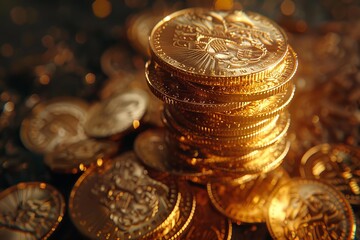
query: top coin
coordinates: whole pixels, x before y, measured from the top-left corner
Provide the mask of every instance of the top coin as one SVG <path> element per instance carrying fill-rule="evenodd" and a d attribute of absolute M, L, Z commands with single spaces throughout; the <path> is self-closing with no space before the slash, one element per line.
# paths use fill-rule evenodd
<path fill-rule="evenodd" d="M 176 75 L 180 75 L 187 80 L 204 84 L 209 83 L 209 78 L 214 80 L 214 84 L 218 84 L 222 81 L 230 84 L 240 79 L 262 78 L 274 68 L 284 57 L 287 51 L 287 39 L 285 34 L 281 28 L 269 19 L 261 15 L 250 12 L 246 13 L 241 11 L 214 11 L 203 9 L 191 8 L 176 12 L 166 17 L 155 26 L 150 37 L 150 49 L 154 60 L 162 66 Z"/>

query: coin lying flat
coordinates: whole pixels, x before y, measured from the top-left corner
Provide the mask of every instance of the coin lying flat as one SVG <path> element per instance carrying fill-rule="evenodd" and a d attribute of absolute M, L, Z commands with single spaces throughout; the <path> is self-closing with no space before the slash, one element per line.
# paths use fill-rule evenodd
<path fill-rule="evenodd" d="M 114 142 L 108 141 L 102 141 L 88 138 L 77 142 L 70 144 L 57 147 L 52 152 L 45 154 L 44 163 L 52 170 L 57 172 L 68 173 L 76 173 L 79 171 L 85 171 L 89 166 L 95 162 L 100 159 L 102 161 L 108 159 L 116 153 L 118 149 L 118 145 Z"/>
<path fill-rule="evenodd" d="M 80 232 L 91 239 L 138 239 L 144 237 L 151 239 L 157 237 L 172 226 L 172 223 L 177 220 L 181 195 L 177 184 L 172 178 L 165 178 L 160 181 L 150 178 L 143 166 L 138 161 L 134 153 L 130 152 L 126 152 L 110 161 L 105 161 L 102 166 L 92 166 L 80 177 L 71 191 L 69 203 L 69 209 L 71 220 Z"/>
<path fill-rule="evenodd" d="M 21 125 L 20 134 L 21 139 L 24 145 L 30 150 L 41 154 L 50 152 L 57 146 L 79 141 L 86 138 L 86 135 L 84 131 L 84 126 L 87 116 L 89 107 L 88 107 L 87 103 L 80 99 L 68 97 L 56 98 L 45 102 L 41 102 L 34 107 L 31 112 L 23 121 Z"/>
<path fill-rule="evenodd" d="M 90 111 L 84 126 L 86 134 L 92 137 L 100 138 L 109 137 L 120 134 L 140 126 L 140 121 L 146 112 L 148 101 L 147 93 L 139 89 L 130 89 L 132 90 L 119 93 L 95 105 Z"/>
<path fill-rule="evenodd" d="M 350 203 L 358 205 L 360 204 L 360 149 L 348 145 L 338 144 L 323 144 L 312 147 L 303 155 L 299 169 L 300 173 L 302 177 L 320 179 L 332 185 L 337 189 L 342 192 Z"/>
<path fill-rule="evenodd" d="M 331 186 L 317 180 L 303 179 L 292 179 L 275 190 L 270 197 L 267 214 L 267 226 L 273 238 L 278 239 L 307 239 L 311 237 L 311 239 L 344 239 L 349 240 L 354 238 L 355 228 L 354 216 L 350 205 L 342 194 Z"/>
<path fill-rule="evenodd" d="M 268 202 L 270 193 L 277 187 L 289 180 L 289 177 L 286 171 L 280 167 L 266 174 L 262 174 L 257 178 L 242 184 L 239 184 L 235 182 L 219 183 L 215 182 L 207 185 L 208 192 L 212 203 L 217 210 L 233 221 L 237 223 L 245 222 L 248 223 L 265 222 L 266 216 L 264 209 L 264 207 Z"/>
<path fill-rule="evenodd" d="M 29 240 L 48 239 L 62 220 L 65 208 L 65 200 L 58 190 L 46 183 L 34 182 L 28 182 L 26 183 L 20 183 L 5 190 L 0 193 L 0 239 Z"/>
<path fill-rule="evenodd" d="M 196 209 L 193 221 L 193 223 L 187 233 L 184 237 L 184 239 L 191 240 L 205 239 L 210 240 L 230 240 L 232 236 L 232 226 L 231 221 L 224 216 L 218 212 L 212 207 L 206 190 L 195 186 L 191 188 L 195 195 L 196 199 Z"/>
<path fill-rule="evenodd" d="M 246 79 L 258 79 L 270 72 L 284 57 L 287 51 L 287 40 L 284 32 L 272 21 L 255 13 L 247 13 L 240 11 L 212 11 L 194 8 L 179 11 L 167 16 L 154 27 L 150 37 L 150 49 L 154 60 L 174 74 L 198 83 L 208 85 L 227 85 L 240 82 Z"/>

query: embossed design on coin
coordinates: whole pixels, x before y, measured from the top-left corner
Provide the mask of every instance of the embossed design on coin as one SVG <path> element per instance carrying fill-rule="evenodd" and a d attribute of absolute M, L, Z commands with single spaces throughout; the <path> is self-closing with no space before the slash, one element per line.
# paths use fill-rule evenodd
<path fill-rule="evenodd" d="M 267 224 L 272 236 L 277 239 L 353 239 L 355 232 L 355 225 L 354 216 L 350 205 L 342 194 L 330 186 L 317 180 L 299 179 L 293 179 L 281 186 L 272 194 L 268 212 Z"/>
<path fill-rule="evenodd" d="M 360 150 L 348 145 L 336 144 L 322 144 L 313 147 L 306 152 L 301 159 L 300 172 L 301 176 L 309 178 L 314 178 L 323 180 L 332 185 L 337 189 L 342 192 L 351 204 L 360 204 Z"/>
<path fill-rule="evenodd" d="M 20 131 L 20 137 L 25 146 L 32 151 L 39 153 L 51 152 L 56 146 L 75 142 L 86 138 L 86 137 L 83 127 L 87 116 L 88 106 L 82 99 L 69 98 L 58 98 L 45 102 L 40 103 L 33 108 L 30 114 L 22 123 Z"/>
<path fill-rule="evenodd" d="M 144 174 L 145 170 L 142 166 L 135 162 L 124 159 L 126 160 L 116 162 L 111 170 L 99 180 L 91 190 L 92 193 L 98 198 L 100 203 L 110 211 L 110 218 L 120 230 L 127 230 L 134 225 L 142 224 L 154 217 L 158 210 L 158 205 L 168 206 L 169 204 L 166 197 L 169 190 L 167 186 L 159 182 L 153 180 Z"/>
<path fill-rule="evenodd" d="M 50 236 L 62 219 L 64 212 L 65 204 L 63 198 L 57 190 L 44 183 L 33 182 L 29 183 L 21 183 L 7 189 L 0 194 L 0 239 L 46 239 Z"/>
<path fill-rule="evenodd" d="M 132 152 L 127 152 L 109 161 L 105 161 L 103 166 L 92 166 L 82 175 L 76 183 L 71 193 L 69 203 L 69 209 L 71 218 L 76 227 L 85 235 L 93 239 L 136 239 L 140 238 L 153 239 L 166 230 L 175 219 L 178 211 L 181 197 L 176 182 L 169 178 L 165 178 L 160 181 L 150 178 L 144 168 L 137 160 L 136 155 Z"/>
<path fill-rule="evenodd" d="M 85 130 L 88 135 L 94 137 L 109 137 L 113 135 L 119 134 L 130 129 L 131 127 L 135 128 L 139 126 L 139 122 L 146 112 L 148 101 L 148 97 L 145 91 L 138 89 L 133 89 L 129 91 L 119 93 L 93 107 L 85 124 Z"/>
<path fill-rule="evenodd" d="M 52 169 L 52 170 L 62 172 L 70 172 L 75 173 L 79 171 L 79 170 L 84 171 L 88 166 L 94 162 L 99 159 L 107 159 L 112 156 L 116 153 L 118 149 L 118 145 L 116 143 L 109 141 L 103 141 L 92 139 L 87 138 L 78 142 L 62 146 L 57 147 L 50 153 L 45 154 L 44 163 Z"/>
<path fill-rule="evenodd" d="M 218 11 L 211 11 L 199 9 L 186 9 L 170 15 L 154 27 L 151 37 L 150 42 L 151 49 L 153 53 L 153 57 L 169 67 L 184 74 L 192 74 L 200 76 L 221 77 L 233 77 L 242 76 L 262 71 L 278 64 L 284 56 L 287 50 L 287 41 L 285 35 L 276 24 L 255 13 L 245 13 L 241 11 L 226 12 Z"/>

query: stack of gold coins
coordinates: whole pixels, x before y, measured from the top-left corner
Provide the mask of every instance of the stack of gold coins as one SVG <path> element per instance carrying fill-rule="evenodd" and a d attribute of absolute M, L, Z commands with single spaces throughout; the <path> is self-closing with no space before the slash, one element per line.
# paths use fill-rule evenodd
<path fill-rule="evenodd" d="M 150 37 L 151 60 L 146 64 L 146 80 L 153 94 L 165 103 L 162 119 L 166 127 L 164 140 L 171 156 L 165 159 L 176 169 L 189 169 L 189 175 L 211 172 L 211 178 L 251 179 L 261 174 L 271 171 L 281 164 L 289 148 L 286 135 L 290 122 L 290 117 L 287 108 L 294 94 L 295 88 L 291 80 L 297 70 L 297 56 L 288 44 L 286 36 L 282 29 L 269 19 L 256 13 L 239 11 L 217 11 L 193 8 L 179 11 L 166 17 L 155 26 Z"/>

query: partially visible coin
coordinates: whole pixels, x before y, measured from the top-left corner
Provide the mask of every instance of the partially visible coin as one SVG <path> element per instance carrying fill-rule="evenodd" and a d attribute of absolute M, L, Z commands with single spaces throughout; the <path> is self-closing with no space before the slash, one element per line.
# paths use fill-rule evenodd
<path fill-rule="evenodd" d="M 23 182 L 9 188 L 0 193 L 0 239 L 23 239 L 29 240 L 48 239 L 56 229 L 63 218 L 65 207 L 65 200 L 59 191 L 47 183 L 35 182 Z"/>
<path fill-rule="evenodd" d="M 103 161 L 108 159 L 112 156 L 117 152 L 119 146 L 114 142 L 109 141 L 97 140 L 88 138 L 77 142 L 70 144 L 57 147 L 52 152 L 45 154 L 44 161 L 47 166 L 52 170 L 56 172 L 69 173 L 76 173 L 80 171 L 85 171 L 89 166 L 97 161 Z"/>
<path fill-rule="evenodd" d="M 237 223 L 245 222 L 248 223 L 265 222 L 266 216 L 264 209 L 264 206 L 269 202 L 269 196 L 274 189 L 289 180 L 289 176 L 285 170 L 280 167 L 266 174 L 262 174 L 256 179 L 240 184 L 236 182 L 231 182 L 223 183 L 219 182 L 209 183 L 207 186 L 208 192 L 212 203 L 216 209 L 233 221 Z"/>
<path fill-rule="evenodd" d="M 92 137 L 100 138 L 109 137 L 120 134 L 122 134 L 139 127 L 141 123 L 140 122 L 146 112 L 148 103 L 148 97 L 145 91 L 138 89 L 132 89 L 130 90 L 119 93 L 95 105 L 90 111 L 84 126 L 86 134 Z"/>
<path fill-rule="evenodd" d="M 20 136 L 23 143 L 28 149 L 34 152 L 42 154 L 53 151 L 53 149 L 57 146 L 79 141 L 86 138 L 86 135 L 84 131 L 84 126 L 87 116 L 89 107 L 87 103 L 80 99 L 69 97 L 60 97 L 45 102 L 41 102 L 34 107 L 29 115 L 22 122 L 20 130 Z"/>
<path fill-rule="evenodd" d="M 111 46 L 105 50 L 101 56 L 100 61 L 101 68 L 104 73 L 109 77 L 115 77 L 120 76 L 124 74 L 124 72 L 128 71 L 133 68 L 131 61 L 128 60 L 132 58 L 131 57 L 130 53 L 123 47 L 119 45 L 113 45 L 115 46 Z"/>
<path fill-rule="evenodd" d="M 338 191 L 331 186 L 317 180 L 303 179 L 300 178 L 296 179 L 292 179 L 275 190 L 270 197 L 266 221 L 269 230 L 273 238 L 278 239 L 307 239 L 311 236 L 312 239 L 326 239 L 349 240 L 354 239 L 355 229 L 355 221 L 351 206 L 341 192 Z"/>
<path fill-rule="evenodd" d="M 173 222 L 178 220 L 177 219 L 181 199 L 182 199 L 177 182 L 169 177 L 158 180 L 150 178 L 143 166 L 138 162 L 137 158 L 133 152 L 126 152 L 109 161 L 105 161 L 103 165 L 99 166 L 93 165 L 80 177 L 71 191 L 69 203 L 69 210 L 72 221 L 79 231 L 86 236 L 92 239 L 138 239 L 144 237 L 151 239 L 157 238 L 169 229 Z"/>
<path fill-rule="evenodd" d="M 147 166 L 152 169 L 163 172 L 180 176 L 187 178 L 194 178 L 203 176 L 207 176 L 212 174 L 212 172 L 207 170 L 202 171 L 198 171 L 194 169 L 186 168 L 188 169 L 183 169 L 180 167 L 177 168 L 170 163 L 173 159 L 170 159 L 175 156 L 171 154 L 165 141 L 165 129 L 150 129 L 138 135 L 134 143 L 134 150 L 137 155 L 142 162 Z"/>
<path fill-rule="evenodd" d="M 358 205 L 360 204 L 360 148 L 355 148 L 357 147 L 341 144 L 320 144 L 311 148 L 303 155 L 299 169 L 300 173 L 302 177 L 320 179 L 332 185 L 337 189 L 342 192 L 350 203 Z"/>
<path fill-rule="evenodd" d="M 211 205 L 209 197 L 205 189 L 195 186 L 191 188 L 196 198 L 196 209 L 193 221 L 193 223 L 185 236 L 185 239 L 190 240 L 197 240 L 201 239 L 214 240 L 230 240 L 232 236 L 232 224 L 230 220 L 215 210 Z"/>

